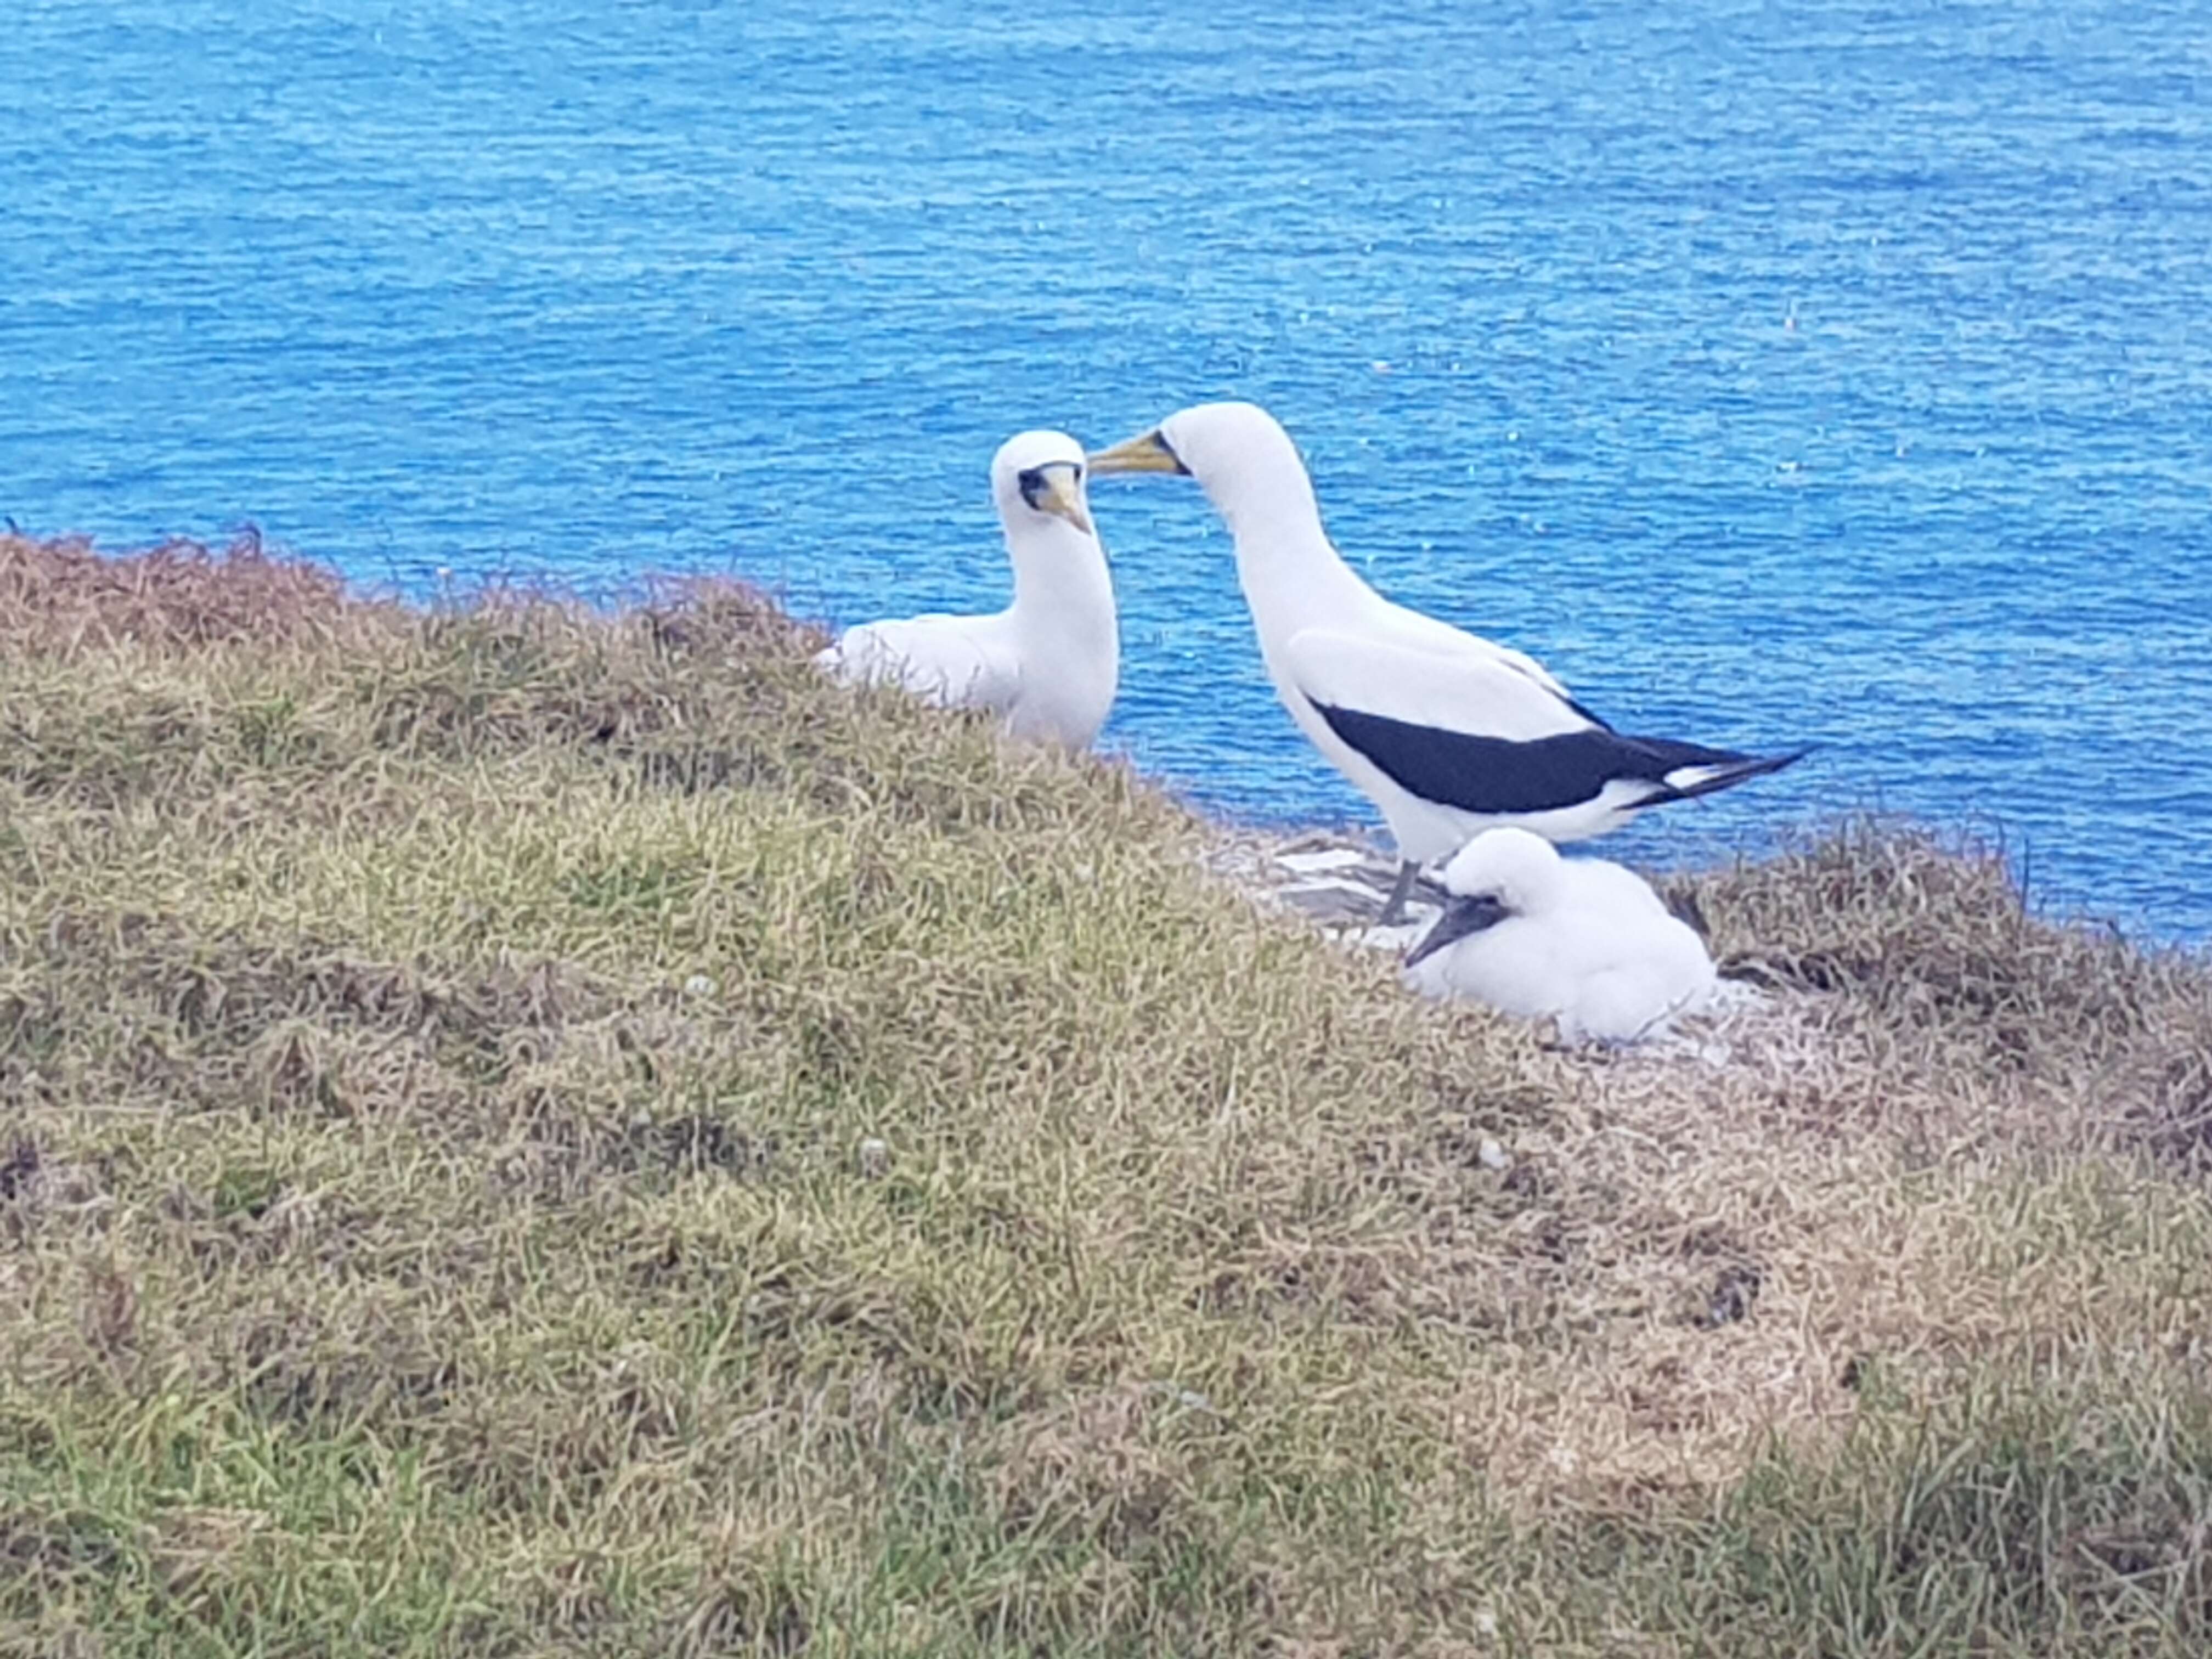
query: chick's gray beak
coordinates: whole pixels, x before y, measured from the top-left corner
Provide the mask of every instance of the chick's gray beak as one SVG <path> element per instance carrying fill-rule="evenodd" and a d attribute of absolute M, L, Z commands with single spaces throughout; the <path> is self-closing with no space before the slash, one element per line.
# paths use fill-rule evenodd
<path fill-rule="evenodd" d="M 1428 933 L 1411 947 L 1404 958 L 1404 966 L 1409 968 L 1455 941 L 1497 925 L 1510 914 L 1494 894 L 1480 894 L 1455 899 L 1445 908 Z"/>

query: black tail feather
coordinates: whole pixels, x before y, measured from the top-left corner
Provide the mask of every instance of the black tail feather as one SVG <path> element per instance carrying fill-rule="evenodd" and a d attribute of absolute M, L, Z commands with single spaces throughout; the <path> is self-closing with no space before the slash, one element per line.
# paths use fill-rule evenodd
<path fill-rule="evenodd" d="M 1680 752 L 1679 758 L 1670 757 L 1667 769 L 1669 772 L 1688 766 L 1714 768 L 1711 775 L 1684 786 L 1667 785 L 1666 799 L 1688 799 L 1715 793 L 1755 778 L 1780 771 L 1811 753 L 1816 745 L 1808 744 L 1778 756 L 1756 756 L 1705 748 L 1698 745 L 1656 741 L 1653 746 Z"/>

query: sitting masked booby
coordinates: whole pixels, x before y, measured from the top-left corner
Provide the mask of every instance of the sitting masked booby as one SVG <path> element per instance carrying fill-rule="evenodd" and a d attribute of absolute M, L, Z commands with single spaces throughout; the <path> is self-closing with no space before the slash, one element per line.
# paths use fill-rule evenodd
<path fill-rule="evenodd" d="M 1563 859 L 1550 842 L 1527 830 L 1509 827 L 1485 830 L 1451 859 L 1442 878 L 1450 900 L 1430 930 L 1405 956 L 1406 978 L 1415 988 L 1434 997 L 1468 996 L 1516 1018 L 1555 1017 L 1563 1041 L 1626 1042 L 1659 1033 L 1678 1015 L 1694 1011 L 1709 1000 L 1717 982 L 1716 969 L 1699 935 L 1672 914 L 1646 882 L 1623 866 L 1601 860 Z"/>
<path fill-rule="evenodd" d="M 1159 471 L 1194 477 L 1228 526 L 1264 659 L 1280 699 L 1312 743 L 1380 809 L 1393 832 L 1403 867 L 1382 920 L 1398 921 L 1419 866 L 1448 855 L 1486 827 L 1520 826 L 1555 842 L 1584 839 L 1613 830 L 1648 807 L 1711 793 L 1790 764 L 1807 750 L 1766 757 L 1615 732 L 1532 658 L 1382 599 L 1346 565 L 1326 536 L 1308 472 L 1290 436 L 1266 410 L 1249 403 L 1216 403 L 1184 409 L 1148 432 L 1088 457 L 1092 475 Z"/>
<path fill-rule="evenodd" d="M 1006 440 L 994 457 L 991 483 L 1015 578 L 1010 607 L 989 615 L 930 614 L 855 626 L 817 655 L 817 663 L 847 684 L 896 684 L 936 706 L 981 708 L 997 713 L 1010 734 L 1079 750 L 1089 745 L 1108 717 L 1118 688 L 1118 638 L 1115 605 L 1105 556 L 1085 501 L 1085 453 L 1074 439 L 1059 431 L 1029 431 Z"/>

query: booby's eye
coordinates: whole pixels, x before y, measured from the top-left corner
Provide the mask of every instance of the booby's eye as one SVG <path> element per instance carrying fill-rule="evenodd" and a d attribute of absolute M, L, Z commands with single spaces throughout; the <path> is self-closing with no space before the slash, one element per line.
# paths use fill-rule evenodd
<path fill-rule="evenodd" d="M 1025 503 L 1035 510 L 1051 512 L 1061 510 L 1058 506 L 1068 498 L 1068 487 L 1058 484 L 1048 476 L 1054 469 L 1065 469 L 1070 473 L 1072 484 L 1079 488 L 1083 481 L 1083 468 L 1079 463 L 1070 461 L 1054 461 L 1023 470 L 1018 474 L 1018 487 Z"/>
<path fill-rule="evenodd" d="M 1068 459 L 1048 461 L 1018 471 L 1016 483 L 1023 502 L 1030 511 L 1058 517 L 1086 536 L 1094 532 L 1084 500 L 1084 468 L 1078 460 Z"/>

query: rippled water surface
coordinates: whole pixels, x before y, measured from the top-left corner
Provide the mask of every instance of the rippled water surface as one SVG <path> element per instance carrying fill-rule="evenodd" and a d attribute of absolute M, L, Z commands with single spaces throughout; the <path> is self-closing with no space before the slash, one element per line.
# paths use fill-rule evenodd
<path fill-rule="evenodd" d="M 1621 726 L 1751 746 L 1820 741 L 1797 769 L 1601 844 L 1645 859 L 1701 858 L 1835 809 L 1874 805 L 2003 832 L 2044 898 L 2173 938 L 2212 935 L 2212 12 L 2184 3 L 1508 6 L 1474 0 L 1155 8 L 744 0 L 744 4 L 17 0 L 0 42 L 0 503 L 22 526 L 130 542 L 246 522 L 366 581 L 422 587 L 436 570 L 548 572 L 599 588 L 653 568 L 743 572 L 826 618 L 996 602 L 1006 581 L 983 470 L 1006 433 L 1048 423 L 1103 442 L 1206 397 L 1265 401 L 1302 441 L 1339 543 L 1386 592 L 1533 650 Z M 1281 820 L 1366 817 L 1271 702 L 1221 533 L 1194 488 L 1149 478 L 1098 488 L 1125 607 L 1125 691 L 1109 740 L 1224 810 Z"/>

